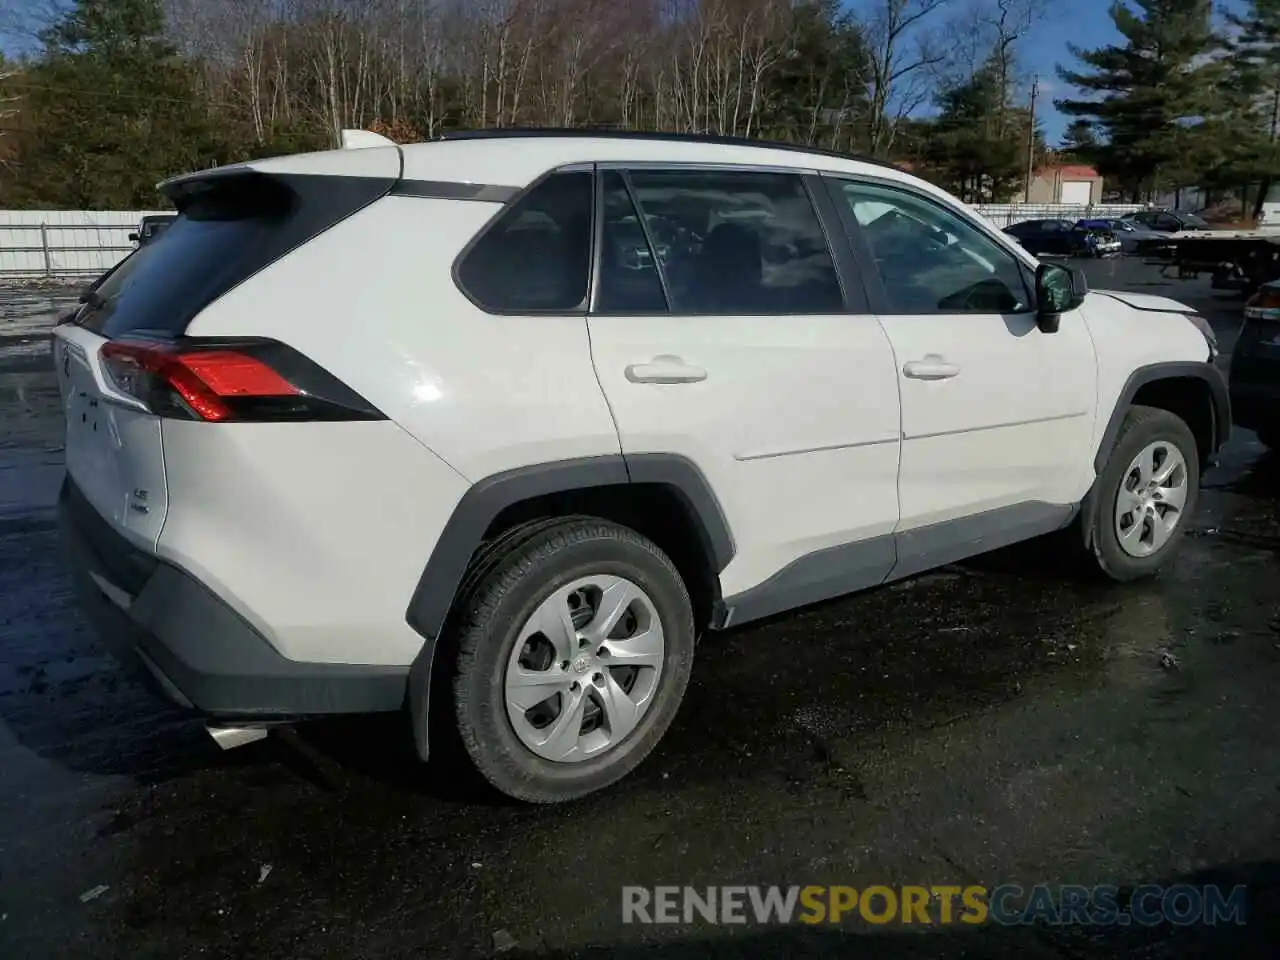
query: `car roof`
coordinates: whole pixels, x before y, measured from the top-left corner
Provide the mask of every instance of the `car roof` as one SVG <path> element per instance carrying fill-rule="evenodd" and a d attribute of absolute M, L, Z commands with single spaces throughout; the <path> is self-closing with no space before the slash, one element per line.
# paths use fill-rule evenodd
<path fill-rule="evenodd" d="M 454 132 L 429 142 L 403 145 L 405 179 L 454 180 L 525 186 L 548 170 L 575 163 L 603 162 L 723 164 L 870 174 L 914 184 L 921 181 L 892 164 L 801 145 L 736 138 L 655 133 L 570 130 L 513 130 Z"/>
<path fill-rule="evenodd" d="M 523 188 L 550 170 L 580 163 L 724 164 L 782 170 L 861 174 L 904 183 L 954 205 L 958 202 L 947 192 L 891 163 L 798 144 L 718 136 L 581 129 L 507 129 L 450 132 L 422 143 L 373 145 L 259 159 L 171 178 L 160 185 L 162 190 L 191 181 L 233 175 L 238 171 L 252 170 L 268 174 L 312 174 L 358 176 L 396 176 L 404 180 L 475 184 Z"/>

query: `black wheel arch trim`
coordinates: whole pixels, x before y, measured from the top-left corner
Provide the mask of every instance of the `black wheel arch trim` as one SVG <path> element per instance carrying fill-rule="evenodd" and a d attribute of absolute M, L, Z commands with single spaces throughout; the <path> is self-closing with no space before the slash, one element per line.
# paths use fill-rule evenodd
<path fill-rule="evenodd" d="M 1142 366 L 1133 371 L 1124 384 L 1103 434 L 1094 461 L 1095 474 L 1101 474 L 1114 447 L 1126 414 L 1140 389 L 1148 384 L 1162 380 L 1190 378 L 1202 380 L 1209 390 L 1213 409 L 1211 421 L 1213 434 L 1209 449 L 1202 452 L 1202 460 L 1211 457 L 1229 440 L 1231 424 L 1231 411 L 1227 383 L 1221 372 L 1213 363 L 1205 361 L 1169 361 Z"/>
<path fill-rule="evenodd" d="M 491 476 L 473 484 L 461 498 L 431 553 L 409 605 L 405 620 L 425 640 L 410 669 L 407 703 L 417 752 L 424 761 L 430 758 L 433 664 L 437 642 L 472 559 L 490 525 L 506 508 L 542 496 L 596 487 L 654 483 L 668 487 L 689 509 L 705 551 L 718 575 L 728 564 L 736 551 L 724 512 L 703 473 L 689 460 L 674 454 L 642 454 L 629 456 L 611 455 L 567 460 L 518 468 Z"/>
<path fill-rule="evenodd" d="M 634 484 L 652 484 L 667 487 L 688 508 L 705 552 L 718 575 L 728 564 L 736 551 L 724 512 L 703 473 L 689 459 L 668 453 L 588 457 L 522 467 L 490 476 L 472 485 L 460 500 L 431 553 L 409 605 L 406 618 L 411 627 L 431 643 L 438 637 L 468 566 L 490 525 L 505 509 L 542 496 L 590 488 Z"/>

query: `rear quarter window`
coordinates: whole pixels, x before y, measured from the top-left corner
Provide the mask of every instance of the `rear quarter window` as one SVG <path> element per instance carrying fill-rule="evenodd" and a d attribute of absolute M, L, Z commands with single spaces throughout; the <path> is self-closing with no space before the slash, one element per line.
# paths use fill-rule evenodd
<path fill-rule="evenodd" d="M 590 172 L 567 172 L 552 174 L 526 194 L 481 233 L 457 265 L 456 278 L 461 289 L 481 308 L 492 313 L 540 313 L 585 311 L 590 268 L 594 195 L 593 176 Z"/>

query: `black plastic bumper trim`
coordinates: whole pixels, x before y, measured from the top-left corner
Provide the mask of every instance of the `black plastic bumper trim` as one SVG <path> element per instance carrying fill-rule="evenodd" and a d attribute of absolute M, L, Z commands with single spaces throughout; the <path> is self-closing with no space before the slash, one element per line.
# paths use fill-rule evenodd
<path fill-rule="evenodd" d="M 409 667 L 291 661 L 278 653 L 259 632 L 194 576 L 161 560 L 138 589 L 126 589 L 111 572 L 122 568 L 121 558 L 140 553 L 98 516 L 68 476 L 60 497 L 60 524 L 82 607 L 111 651 L 128 666 L 143 665 L 165 695 L 179 705 L 216 717 L 291 719 L 325 715 L 394 711 L 403 707 Z M 91 574 L 95 574 L 133 598 L 126 611 L 107 598 Z"/>

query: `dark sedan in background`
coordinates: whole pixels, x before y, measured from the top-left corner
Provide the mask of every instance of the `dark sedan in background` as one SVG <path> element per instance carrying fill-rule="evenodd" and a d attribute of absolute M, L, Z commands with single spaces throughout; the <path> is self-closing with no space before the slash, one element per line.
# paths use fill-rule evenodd
<path fill-rule="evenodd" d="M 1005 228 L 1004 232 L 1015 239 L 1033 255 L 1045 255 L 1089 257 L 1112 255 L 1121 251 L 1121 245 L 1114 232 L 1103 227 L 1086 226 L 1087 221 L 1073 221 L 1065 219 L 1045 219 L 1024 221 Z"/>
<path fill-rule="evenodd" d="M 1147 209 L 1125 214 L 1121 219 L 1131 221 L 1148 229 L 1164 233 L 1175 233 L 1189 231 L 1212 230 L 1212 225 L 1200 216 L 1189 212 L 1158 209 Z"/>
<path fill-rule="evenodd" d="M 1128 254 L 1155 256 L 1169 251 L 1173 233 L 1155 229 L 1135 219 L 1127 218 L 1103 218 L 1084 222 L 1103 225 L 1114 233 L 1121 244 L 1122 252 Z"/>
<path fill-rule="evenodd" d="M 129 234 L 129 240 L 139 247 L 155 239 L 177 219 L 177 214 L 145 215 L 141 220 L 137 230 Z"/>

